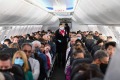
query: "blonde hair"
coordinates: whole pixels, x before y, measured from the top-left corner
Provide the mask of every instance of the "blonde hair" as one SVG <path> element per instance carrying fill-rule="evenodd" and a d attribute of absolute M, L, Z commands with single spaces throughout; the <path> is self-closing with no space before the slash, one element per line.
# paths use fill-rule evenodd
<path fill-rule="evenodd" d="M 26 54 L 22 51 L 18 50 L 20 51 L 15 52 L 14 56 L 13 57 L 12 63 L 13 65 L 17 54 L 19 54 L 22 58 L 24 62 L 23 68 L 24 72 L 26 72 L 30 69 L 29 68 L 28 62 Z"/>

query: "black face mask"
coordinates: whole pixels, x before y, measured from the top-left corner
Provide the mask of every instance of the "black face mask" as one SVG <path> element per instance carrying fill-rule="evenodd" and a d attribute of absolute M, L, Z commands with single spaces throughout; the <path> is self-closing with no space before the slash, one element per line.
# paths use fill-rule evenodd
<path fill-rule="evenodd" d="M 40 50 L 39 47 L 35 47 L 35 50 Z"/>
<path fill-rule="evenodd" d="M 100 68 L 103 74 L 105 74 L 106 70 L 107 70 L 108 64 L 105 64 L 101 63 L 100 66 Z"/>
<path fill-rule="evenodd" d="M 11 67 L 10 69 L 6 69 L 4 70 L 0 69 L 0 72 L 11 72 Z"/>

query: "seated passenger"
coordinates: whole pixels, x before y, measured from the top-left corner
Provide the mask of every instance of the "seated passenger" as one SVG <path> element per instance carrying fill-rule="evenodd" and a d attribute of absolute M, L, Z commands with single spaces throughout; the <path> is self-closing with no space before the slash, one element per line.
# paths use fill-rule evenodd
<path fill-rule="evenodd" d="M 12 60 L 9 54 L 7 53 L 0 53 L 0 72 L 6 72 L 10 73 L 14 76 L 15 80 L 25 80 L 23 79 L 25 78 L 20 75 L 16 74 L 16 72 L 14 72 L 12 67 L 13 67 L 12 63 L 11 59 Z"/>
<path fill-rule="evenodd" d="M 112 56 L 115 52 L 116 46 L 116 42 L 113 41 L 105 43 L 105 50 L 109 56 L 110 59 Z"/>
<path fill-rule="evenodd" d="M 13 43 L 18 43 L 19 41 L 19 37 L 18 36 L 14 36 L 13 39 Z"/>
<path fill-rule="evenodd" d="M 49 51 L 50 51 L 51 48 L 49 44 L 46 44 L 45 47 L 45 54 L 47 58 L 47 59 L 48 71 L 51 67 L 52 61 L 52 58 Z"/>
<path fill-rule="evenodd" d="M 50 53 L 53 59 L 54 55 L 55 57 L 56 51 L 56 45 L 52 40 L 50 35 L 49 34 L 45 34 L 44 36 L 43 34 L 43 38 L 46 43 L 48 43 L 51 47 Z"/>
<path fill-rule="evenodd" d="M 9 39 L 5 39 L 4 42 L 4 44 L 6 44 L 8 48 L 10 46 L 11 42 L 11 40 Z"/>
<path fill-rule="evenodd" d="M 86 54 L 90 54 L 88 50 L 81 40 L 77 39 L 75 43 L 76 45 L 80 45 L 84 50 Z"/>
<path fill-rule="evenodd" d="M 69 41 L 67 46 L 68 48 L 73 46 L 74 45 L 76 40 L 77 40 L 77 37 L 75 36 L 71 36 L 70 41 Z"/>
<path fill-rule="evenodd" d="M 43 48 L 45 48 L 45 44 L 43 43 L 41 43 L 40 51 L 41 51 L 40 57 L 44 60 L 44 66 L 46 70 L 46 73 L 48 69 L 47 62 L 47 57 L 44 53 L 45 49 Z"/>
<path fill-rule="evenodd" d="M 13 48 L 20 49 L 20 48 L 18 43 L 11 43 L 9 47 L 9 48 Z"/>
<path fill-rule="evenodd" d="M 68 42 L 68 47 L 66 51 L 66 62 L 68 60 L 71 54 L 71 50 L 74 45 L 75 45 L 75 40 L 76 42 L 77 38 L 76 36 L 72 36 L 70 39 L 69 44 Z"/>
<path fill-rule="evenodd" d="M 112 36 L 107 36 L 107 42 L 109 42 L 113 41 Z"/>
<path fill-rule="evenodd" d="M 33 57 L 38 60 L 41 65 L 40 66 L 40 71 L 41 75 L 40 73 L 38 80 L 44 80 L 47 76 L 47 69 L 48 71 L 47 64 L 47 58 L 45 54 L 43 52 L 44 50 L 42 52 L 41 48 L 41 46 L 43 50 L 44 48 L 44 45 L 40 45 L 42 44 L 38 41 L 33 41 L 32 44 L 33 44 L 32 49 Z M 37 44 L 37 46 L 34 45 Z M 35 49 L 35 47 L 36 47 L 36 48 Z"/>
<path fill-rule="evenodd" d="M 84 53 L 82 49 L 76 49 L 78 50 L 74 49 L 73 52 L 70 63 L 73 63 L 71 62 L 75 59 L 80 59 L 84 58 Z"/>
<path fill-rule="evenodd" d="M 82 39 L 82 35 L 79 33 L 76 34 L 77 39 L 81 40 Z"/>
<path fill-rule="evenodd" d="M 72 55 L 73 56 L 69 59 L 67 63 L 65 72 L 66 74 L 66 80 L 70 80 L 70 77 L 71 69 L 70 65 L 74 59 L 77 59 L 84 58 L 84 53 L 81 49 L 77 50 L 74 49 Z M 69 66 L 67 66 L 68 65 L 69 63 Z"/>
<path fill-rule="evenodd" d="M 20 65 L 23 69 L 25 74 L 25 80 L 33 80 L 33 76 L 31 71 L 29 71 L 29 67 L 27 58 L 24 52 L 22 51 L 17 51 L 14 55 L 13 57 L 12 64 L 16 64 Z"/>
<path fill-rule="evenodd" d="M 51 48 L 49 44 L 46 44 L 45 47 L 45 53 L 47 57 L 48 55 L 50 62 L 51 65 L 52 63 L 52 58 L 50 52 Z"/>
<path fill-rule="evenodd" d="M 70 65 L 70 59 L 74 58 L 73 57 L 74 52 L 75 50 L 78 51 L 82 51 L 82 53 L 85 53 L 84 49 L 80 44 L 76 44 L 72 47 L 74 48 L 71 48 L 69 55 L 70 54 L 66 61 L 66 67 Z"/>
<path fill-rule="evenodd" d="M 0 71 L 3 72 L 10 72 L 10 71 L 12 68 L 12 64 L 10 55 L 5 53 L 0 53 Z"/>
<path fill-rule="evenodd" d="M 101 68 L 105 65 L 107 65 L 109 61 L 109 57 L 107 53 L 106 52 L 102 50 L 97 50 L 99 51 L 96 51 L 93 58 L 93 63 L 92 61 L 91 67 L 95 67 L 93 68 L 101 72 L 103 71 L 99 69 Z"/>
<path fill-rule="evenodd" d="M 40 40 L 41 37 L 39 33 L 36 33 L 34 37 L 35 37 L 35 40 Z"/>
<path fill-rule="evenodd" d="M 89 34 L 90 35 L 87 35 L 85 43 L 85 45 L 89 52 L 91 52 L 92 48 L 95 44 L 95 41 L 97 40 L 93 39 L 93 35 Z"/>
<path fill-rule="evenodd" d="M 97 45 L 94 45 L 92 49 L 91 53 L 92 57 L 96 51 L 102 49 L 103 45 L 104 45 L 104 41 L 101 39 L 99 39 L 96 44 Z"/>
<path fill-rule="evenodd" d="M 95 31 L 94 36 L 93 35 L 94 39 L 99 40 L 100 39 L 99 36 L 99 32 L 97 31 Z"/>
<path fill-rule="evenodd" d="M 104 75 L 92 67 L 91 68 L 89 64 L 82 64 L 84 65 L 80 65 L 82 66 L 80 67 L 78 72 L 74 74 L 71 80 L 89 80 L 93 78 L 96 78 L 103 79 L 104 76 L 102 76 Z"/>
<path fill-rule="evenodd" d="M 32 42 L 32 47 L 34 51 L 35 49 L 35 51 L 39 56 L 41 53 L 40 49 L 41 45 L 40 41 L 36 40 Z"/>
<path fill-rule="evenodd" d="M 29 57 L 33 54 L 31 53 L 32 51 L 32 45 L 28 43 L 24 43 L 23 45 L 22 43 L 21 50 L 24 51 L 28 59 L 28 63 L 29 65 L 30 71 L 32 71 L 33 76 L 34 80 L 37 80 L 39 76 L 40 72 L 39 68 L 40 70 L 40 65 L 39 61 L 31 57 Z"/>

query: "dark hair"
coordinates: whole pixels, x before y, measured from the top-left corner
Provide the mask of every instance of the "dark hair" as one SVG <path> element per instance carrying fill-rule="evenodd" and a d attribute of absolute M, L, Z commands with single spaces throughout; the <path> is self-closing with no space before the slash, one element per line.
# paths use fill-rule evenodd
<path fill-rule="evenodd" d="M 78 32 L 77 30 L 77 34 L 81 34 L 81 33 L 80 29 Z"/>
<path fill-rule="evenodd" d="M 23 49 L 23 47 L 27 45 L 31 47 L 32 49 L 32 44 L 28 43 L 24 43 L 21 45 L 21 49 Z"/>
<path fill-rule="evenodd" d="M 6 53 L 0 52 L 0 60 L 2 61 L 11 60 L 11 58 L 10 53 Z"/>
<path fill-rule="evenodd" d="M 45 43 L 45 46 L 49 46 L 51 49 L 51 46 L 47 43 Z"/>
<path fill-rule="evenodd" d="M 79 44 L 75 44 L 74 47 L 76 50 L 83 50 L 81 51 L 85 52 L 85 50 L 83 46 Z"/>
<path fill-rule="evenodd" d="M 59 26 L 63 24 L 61 23 L 60 23 Z"/>
<path fill-rule="evenodd" d="M 105 57 L 108 57 L 108 54 L 103 50 L 97 50 L 94 55 L 93 59 L 96 60 L 97 59 L 101 59 Z"/>
<path fill-rule="evenodd" d="M 107 38 L 112 38 L 112 36 L 107 36 Z"/>
<path fill-rule="evenodd" d="M 42 43 L 40 44 L 45 46 L 46 43 L 44 42 L 40 42 Z"/>
<path fill-rule="evenodd" d="M 79 71 L 76 70 L 77 73 L 73 75 L 73 76 L 72 80 L 90 80 L 92 78 L 97 78 L 95 77 L 102 79 L 103 79 L 103 74 L 90 66 L 89 64 L 82 64 L 77 67 L 79 67 Z M 83 65 L 84 65 L 84 66 L 83 67 Z"/>
<path fill-rule="evenodd" d="M 34 40 L 34 37 L 33 36 L 29 36 L 30 41 L 31 40 Z"/>
<path fill-rule="evenodd" d="M 83 43 L 80 39 L 77 39 L 75 42 L 76 45 L 79 41 L 80 42 L 82 47 L 85 48 L 84 44 Z"/>
<path fill-rule="evenodd" d="M 26 34 L 28 38 L 30 35 L 30 34 Z"/>
<path fill-rule="evenodd" d="M 75 34 L 77 33 L 73 31 L 73 32 L 70 33 Z"/>
<path fill-rule="evenodd" d="M 96 44 L 97 45 L 100 43 L 105 42 L 101 39 L 99 39 Z"/>
<path fill-rule="evenodd" d="M 112 41 L 110 42 L 105 43 L 105 49 L 106 49 L 110 46 L 116 47 L 116 42 Z"/>
<path fill-rule="evenodd" d="M 79 49 L 80 50 L 73 49 L 73 56 L 77 56 L 77 54 L 78 54 L 81 53 L 79 54 L 83 53 L 84 54 L 83 50 Z"/>
<path fill-rule="evenodd" d="M 66 26 L 68 26 L 68 23 L 65 23 Z"/>
<path fill-rule="evenodd" d="M 81 71 L 84 73 L 84 71 L 85 71 L 89 68 L 90 68 L 89 64 L 84 63 L 80 63 L 78 64 L 74 67 L 72 69 L 71 75 L 71 79 L 74 80 L 75 79 L 76 80 L 75 77 L 77 78 L 80 77 L 75 75 L 78 74 L 80 70 Z"/>
<path fill-rule="evenodd" d="M 82 76 L 78 78 L 81 80 L 88 80 L 92 78 L 97 78 L 95 77 L 102 79 L 104 78 L 104 76 L 101 72 L 97 71 L 93 68 L 91 68 L 87 70 L 81 75 Z"/>
<path fill-rule="evenodd" d="M 5 39 L 4 42 L 8 42 L 9 45 L 11 42 L 11 40 L 9 39 Z"/>
<path fill-rule="evenodd" d="M 15 36 L 12 38 L 19 38 L 19 36 Z"/>

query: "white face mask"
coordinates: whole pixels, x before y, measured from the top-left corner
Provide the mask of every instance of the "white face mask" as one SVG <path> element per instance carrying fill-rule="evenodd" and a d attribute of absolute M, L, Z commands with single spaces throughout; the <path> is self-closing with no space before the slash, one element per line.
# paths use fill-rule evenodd
<path fill-rule="evenodd" d="M 64 27 L 60 27 L 61 30 L 64 30 Z"/>

